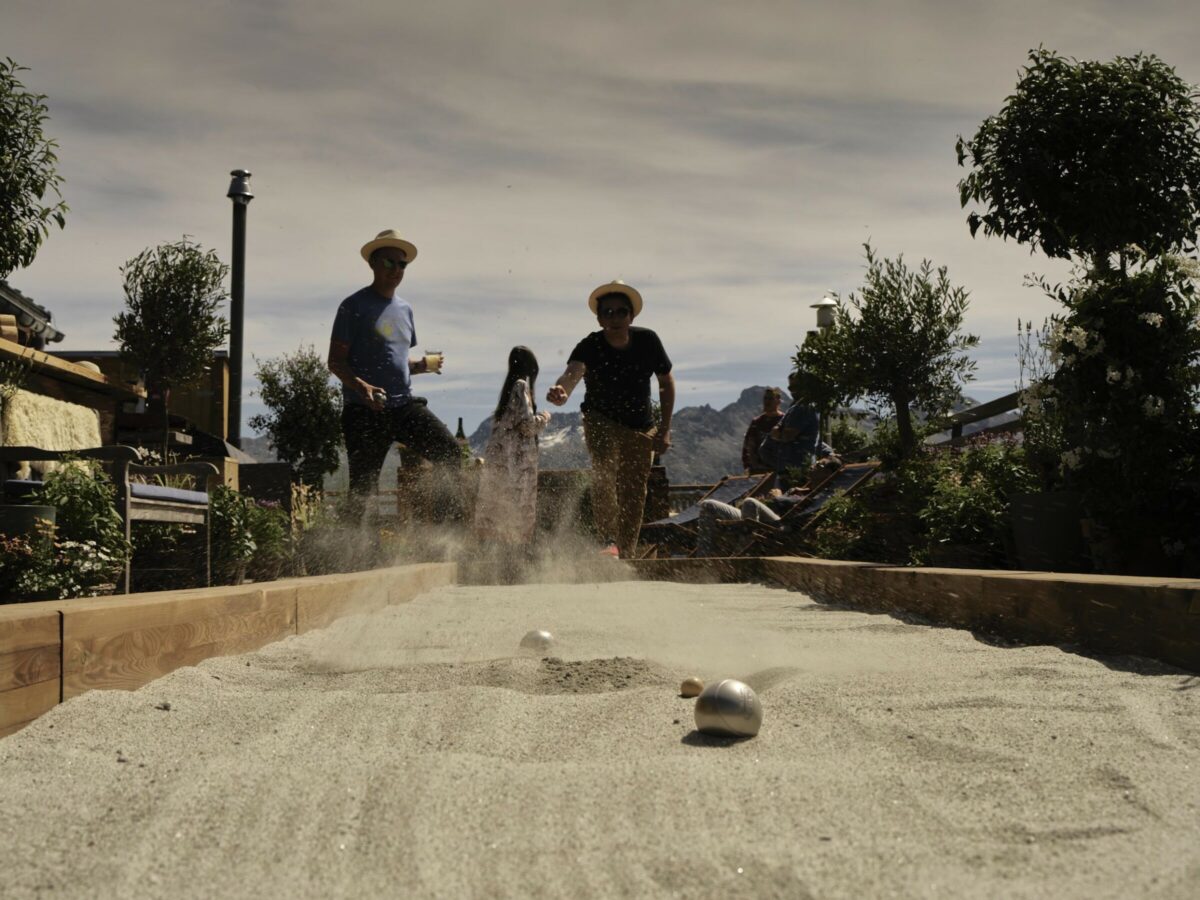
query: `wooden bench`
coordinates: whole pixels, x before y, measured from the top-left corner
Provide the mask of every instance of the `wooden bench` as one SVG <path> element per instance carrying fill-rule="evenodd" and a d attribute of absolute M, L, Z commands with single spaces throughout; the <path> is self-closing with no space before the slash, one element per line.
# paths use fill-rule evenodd
<path fill-rule="evenodd" d="M 197 525 L 203 542 L 202 566 L 198 573 L 203 586 L 211 585 L 210 507 L 208 489 L 209 478 L 220 474 L 216 466 L 207 462 L 190 462 L 161 466 L 140 465 L 140 452 L 131 446 L 115 445 L 106 447 L 69 451 L 50 451 L 32 447 L 0 447 L 0 467 L 6 470 L 14 464 L 24 461 L 45 461 L 60 462 L 76 459 L 94 460 L 110 464 L 111 474 L 116 490 L 116 508 L 123 522 L 126 541 L 130 540 L 132 522 L 142 521 Z M 10 478 L 5 470 L 4 497 L 20 498 L 33 493 L 44 483 L 39 480 Z M 190 474 L 204 490 L 187 490 L 146 483 L 135 479 L 165 477 Z M 124 594 L 130 592 L 131 560 L 127 557 L 122 585 Z"/>

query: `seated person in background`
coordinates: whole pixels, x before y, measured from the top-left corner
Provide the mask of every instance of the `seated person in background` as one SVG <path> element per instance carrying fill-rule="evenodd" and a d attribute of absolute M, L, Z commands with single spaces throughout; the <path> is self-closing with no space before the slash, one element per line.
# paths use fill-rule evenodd
<path fill-rule="evenodd" d="M 723 528 L 717 522 L 746 520 L 775 523 L 808 492 L 803 489 L 793 489 L 785 494 L 776 488 L 765 501 L 750 497 L 743 499 L 738 507 L 715 500 L 701 500 L 700 505 L 697 532 L 696 557 L 724 556 L 736 551 L 735 543 L 745 541 L 745 534 L 739 529 Z"/>
<path fill-rule="evenodd" d="M 806 474 L 815 460 L 830 459 L 840 464 L 831 447 L 820 439 L 820 420 L 813 401 L 812 376 L 798 370 L 790 375 L 788 386 L 794 400 L 781 420 L 768 434 L 759 447 L 759 456 L 776 475 L 780 487 L 787 487 L 789 469 Z"/>
<path fill-rule="evenodd" d="M 779 522 L 796 504 L 806 499 L 812 490 L 840 468 L 841 461 L 832 455 L 814 462 L 809 470 L 806 482 L 785 492 L 777 488 L 771 490 L 765 500 L 749 497 L 742 500 L 737 507 L 715 500 L 701 500 L 700 505 L 697 532 L 696 557 L 724 556 L 736 552 L 747 536 L 743 530 L 719 525 L 724 521 L 753 521 L 772 524 Z"/>
<path fill-rule="evenodd" d="M 749 425 L 745 434 L 742 449 L 742 462 L 745 471 L 751 474 L 762 474 L 772 471 L 771 466 L 764 462 L 759 455 L 759 446 L 767 435 L 784 418 L 780 408 L 783 394 L 779 388 L 769 387 L 763 392 L 763 412 L 754 418 Z"/>

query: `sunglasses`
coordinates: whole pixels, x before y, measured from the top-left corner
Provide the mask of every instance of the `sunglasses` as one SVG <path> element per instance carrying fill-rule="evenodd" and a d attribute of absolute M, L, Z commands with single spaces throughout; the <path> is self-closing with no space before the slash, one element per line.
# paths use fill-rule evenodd
<path fill-rule="evenodd" d="M 404 271 L 407 265 L 407 262 L 403 260 L 395 260 L 388 258 L 380 258 L 379 261 L 380 265 L 385 269 L 389 271 Z"/>
<path fill-rule="evenodd" d="M 623 318 L 631 315 L 631 310 L 623 305 L 618 307 L 600 308 L 597 314 L 599 318 Z"/>

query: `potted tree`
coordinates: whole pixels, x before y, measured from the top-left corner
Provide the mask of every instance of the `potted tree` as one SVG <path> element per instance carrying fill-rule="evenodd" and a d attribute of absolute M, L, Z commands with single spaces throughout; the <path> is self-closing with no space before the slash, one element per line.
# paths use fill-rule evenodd
<path fill-rule="evenodd" d="M 325 475 L 337 471 L 339 464 L 339 448 L 342 442 L 340 419 L 342 404 L 340 391 L 331 384 L 327 365 L 312 346 L 301 347 L 296 352 L 260 363 L 256 373 L 260 386 L 258 391 L 267 411 L 256 415 L 249 420 L 250 427 L 267 434 L 278 459 L 290 465 L 293 483 L 306 485 L 319 491 Z"/>
<path fill-rule="evenodd" d="M 127 308 L 115 317 L 115 333 L 122 355 L 138 366 L 147 382 L 148 415 L 161 421 L 164 435 L 163 458 L 168 456 L 169 402 L 171 387 L 194 383 L 211 365 L 212 355 L 228 335 L 228 325 L 218 309 L 227 296 L 222 284 L 228 271 L 213 251 L 206 252 L 186 238 L 147 249 L 121 267 Z"/>

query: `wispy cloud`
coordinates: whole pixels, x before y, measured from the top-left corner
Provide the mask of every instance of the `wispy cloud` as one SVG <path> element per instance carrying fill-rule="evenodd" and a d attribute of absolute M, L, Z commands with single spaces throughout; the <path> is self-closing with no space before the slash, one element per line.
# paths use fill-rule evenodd
<path fill-rule="evenodd" d="M 59 140 L 70 220 L 14 283 L 54 310 L 72 348 L 108 346 L 121 295 L 118 267 L 142 248 L 186 234 L 228 256 L 230 211 L 224 193 L 231 167 L 250 167 L 258 196 L 249 209 L 247 351 L 262 359 L 308 344 L 324 349 L 335 305 L 368 276 L 356 249 L 377 231 L 394 225 L 413 237 L 421 252 L 401 291 L 417 308 L 418 335 L 448 352 L 449 374 L 420 382 L 440 415 L 475 420 L 491 408 L 507 348 L 520 342 L 536 349 L 547 382 L 592 323 L 583 302 L 593 285 L 616 276 L 640 285 L 648 301 L 642 323 L 659 331 L 676 363 L 683 401 L 724 406 L 747 384 L 783 381 L 790 356 L 814 321 L 809 305 L 831 290 L 847 293 L 862 283 L 862 242 L 915 263 L 928 256 L 973 294 L 967 327 L 982 336 L 977 394 L 1006 392 L 1015 378 L 1015 322 L 1051 313 L 1050 302 L 1021 284 L 1026 271 L 1063 272 L 1016 245 L 969 237 L 957 199 L 953 143 L 1001 105 L 1030 49 L 1042 43 L 1074 56 L 1101 58 L 1144 50 L 1158 53 L 1190 80 L 1200 80 L 1200 24 L 1185 3 L 1011 2 L 724 3 L 713 0 L 487 3 L 479 0 L 397 5 L 375 0 L 104 1 L 10 0 L 3 15 L 7 52 L 29 67 L 29 86 L 50 95 L 50 132 Z"/>

